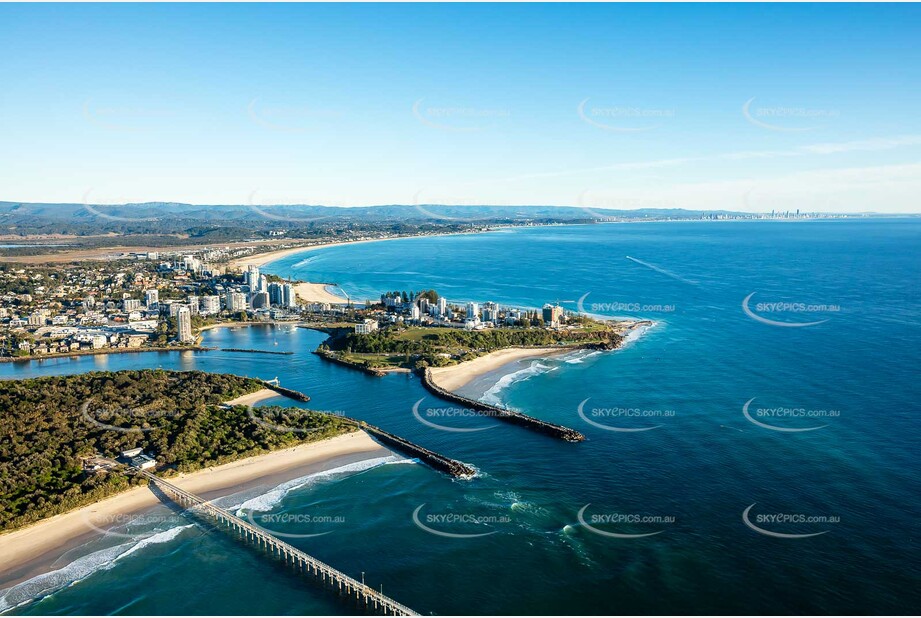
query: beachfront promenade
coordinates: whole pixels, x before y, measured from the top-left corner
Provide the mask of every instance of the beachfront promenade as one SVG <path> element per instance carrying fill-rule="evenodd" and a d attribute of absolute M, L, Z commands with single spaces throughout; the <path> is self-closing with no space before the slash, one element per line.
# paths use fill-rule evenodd
<path fill-rule="evenodd" d="M 264 549 L 277 558 L 282 559 L 300 572 L 307 574 L 342 596 L 355 602 L 366 612 L 384 615 L 418 615 L 416 612 L 296 548 L 278 539 L 264 530 L 245 521 L 225 510 L 151 473 L 135 469 L 134 473 L 145 478 L 161 491 L 184 508 L 196 507 L 198 512 L 221 525 L 227 530 L 240 534 L 245 541 Z"/>

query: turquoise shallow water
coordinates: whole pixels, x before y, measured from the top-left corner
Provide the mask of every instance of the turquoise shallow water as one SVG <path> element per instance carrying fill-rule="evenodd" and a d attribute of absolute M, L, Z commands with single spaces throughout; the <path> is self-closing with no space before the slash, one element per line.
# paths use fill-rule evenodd
<path fill-rule="evenodd" d="M 454 301 L 470 299 L 536 307 L 549 300 L 578 301 L 587 312 L 653 319 L 656 326 L 618 352 L 527 361 L 468 385 L 467 391 L 582 430 L 589 439 L 581 444 L 563 443 L 489 420 L 449 414 L 408 375 L 375 378 L 327 364 L 311 354 L 324 335 L 288 328 L 221 329 L 207 333 L 208 345 L 295 351 L 295 356 L 249 356 L 221 352 L 90 357 L 0 366 L 0 378 L 143 367 L 225 371 L 272 378 L 311 395 L 313 407 L 347 412 L 478 467 L 482 475 L 469 482 L 453 481 L 420 465 L 388 462 L 361 470 L 354 468 L 248 504 L 266 510 L 244 511 L 307 551 L 376 587 L 423 613 L 588 614 L 679 613 L 909 613 L 919 608 L 918 523 L 921 512 L 918 428 L 921 303 L 921 222 L 906 220 L 634 224 L 505 230 L 484 235 L 411 239 L 342 247 L 288 257 L 267 268 L 275 273 L 338 283 L 356 300 L 388 290 L 434 288 Z M 292 614 L 349 612 L 347 607 L 221 535 L 193 525 L 165 535 L 106 566 L 35 603 L 12 610 L 18 613 Z M 769 311 L 766 302 L 838 306 L 838 311 Z M 751 419 L 785 430 L 824 426 L 810 431 L 777 431 L 747 420 L 742 407 L 750 399 Z M 811 327 L 775 326 L 757 318 L 790 323 L 828 320 Z M 742 519 L 751 504 L 747 521 L 763 531 L 812 537 L 780 538 L 757 532 Z M 416 420 L 412 406 L 424 417 L 455 431 L 439 430 Z M 752 292 L 752 318 L 743 311 L 742 301 Z"/>

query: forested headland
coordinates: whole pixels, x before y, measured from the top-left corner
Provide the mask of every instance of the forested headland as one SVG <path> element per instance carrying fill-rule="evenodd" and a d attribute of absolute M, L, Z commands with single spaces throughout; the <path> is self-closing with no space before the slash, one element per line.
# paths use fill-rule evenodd
<path fill-rule="evenodd" d="M 470 360 L 491 352 L 510 347 L 580 347 L 604 349 L 614 349 L 622 343 L 625 323 L 607 323 L 585 319 L 580 329 L 556 330 L 544 328 L 496 328 L 473 331 L 453 328 L 431 327 L 390 327 L 368 334 L 355 334 L 353 330 L 345 328 L 330 330 L 330 337 L 316 350 L 320 355 L 368 370 L 397 368 L 417 369 L 450 365 Z"/>
<path fill-rule="evenodd" d="M 189 472 L 308 441 L 319 440 L 353 430 L 353 426 L 336 417 L 297 408 L 261 407 L 254 412 L 245 406 L 224 406 L 220 403 L 265 387 L 261 381 L 232 375 L 154 370 L 97 372 L 77 375 L 0 382 L 0 531 L 13 529 L 96 501 L 141 482 L 118 471 L 95 473 L 84 470 L 84 459 L 99 455 L 113 459 L 123 450 L 140 447 L 155 458 L 163 473 Z"/>

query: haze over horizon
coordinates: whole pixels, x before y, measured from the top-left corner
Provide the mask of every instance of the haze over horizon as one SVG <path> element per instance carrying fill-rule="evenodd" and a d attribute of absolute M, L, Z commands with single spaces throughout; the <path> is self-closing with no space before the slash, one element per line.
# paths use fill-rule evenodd
<path fill-rule="evenodd" d="M 119 5 L 0 5 L 3 94 L 0 98 L 0 181 L 5 201 L 108 204 L 155 202 L 242 205 L 307 204 L 342 206 L 407 204 L 583 206 L 608 209 L 681 208 L 693 210 L 917 213 L 921 182 L 921 56 L 918 6 L 812 5 L 633 5 Z"/>
<path fill-rule="evenodd" d="M 60 202 L 30 202 L 15 200 L 0 200 L 0 205 L 21 205 L 44 206 L 62 205 L 84 207 L 92 214 L 104 216 L 108 207 L 119 208 L 167 206 L 186 207 L 193 209 L 224 208 L 239 209 L 248 209 L 258 214 L 267 208 L 269 212 L 274 208 L 295 209 L 353 209 L 357 210 L 390 209 L 404 208 L 410 211 L 414 209 L 425 216 L 427 208 L 462 209 L 494 209 L 501 210 L 524 209 L 567 209 L 583 211 L 595 216 L 603 216 L 606 211 L 613 213 L 659 211 L 665 212 L 677 210 L 694 214 L 703 212 L 712 213 L 770 214 L 772 210 L 763 211 L 722 209 L 712 208 L 693 209 L 680 207 L 631 206 L 617 207 L 570 204 L 553 205 L 549 204 L 422 204 L 369 204 L 341 205 L 280 203 L 274 204 L 218 204 L 196 203 L 156 200 L 123 203 L 87 202 L 82 203 Z M 817 209 L 813 211 L 800 210 L 805 214 L 812 213 L 828 215 L 851 215 L 855 214 L 881 216 L 921 216 L 921 211 L 903 213 L 871 210 L 861 211 L 839 211 Z M 776 212 L 796 212 L 796 208 L 786 209 L 775 208 Z M 448 218 L 430 212 L 435 219 L 444 220 Z M 449 217 L 461 221 L 464 217 Z M 96 211 L 95 207 L 101 207 L 102 211 Z"/>

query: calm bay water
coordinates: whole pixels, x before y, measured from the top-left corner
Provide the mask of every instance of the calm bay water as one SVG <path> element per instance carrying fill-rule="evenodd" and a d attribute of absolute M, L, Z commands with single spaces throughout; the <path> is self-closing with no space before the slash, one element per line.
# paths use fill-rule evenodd
<path fill-rule="evenodd" d="M 0 378 L 148 367 L 229 372 L 272 379 L 311 395 L 310 408 L 346 411 L 480 469 L 473 481 L 453 481 L 418 464 L 385 463 L 306 480 L 304 486 L 248 502 L 245 511 L 298 547 L 367 582 L 422 613 L 576 614 L 689 613 L 909 613 L 921 606 L 918 538 L 921 501 L 919 420 L 921 349 L 921 222 L 912 220 L 628 224 L 506 230 L 482 235 L 411 239 L 333 248 L 284 258 L 266 269 L 280 275 L 336 282 L 356 301 L 389 290 L 433 288 L 453 301 L 476 300 L 531 307 L 555 300 L 601 315 L 650 318 L 657 324 L 622 350 L 524 362 L 469 385 L 466 391 L 581 430 L 588 441 L 571 445 L 484 418 L 455 415 L 406 374 L 375 378 L 322 362 L 311 353 L 325 335 L 287 327 L 221 329 L 207 332 L 206 345 L 294 351 L 293 357 L 214 352 L 119 355 L 0 365 Z M 221 534 L 189 525 L 87 573 L 79 582 L 13 611 L 28 614 L 278 614 L 347 613 L 348 607 Z M 773 326 L 763 320 L 785 323 L 825 322 L 808 327 Z M 770 311 L 773 302 L 790 303 L 786 311 Z M 234 507 L 254 496 L 226 498 Z"/>

